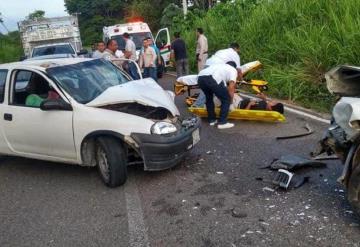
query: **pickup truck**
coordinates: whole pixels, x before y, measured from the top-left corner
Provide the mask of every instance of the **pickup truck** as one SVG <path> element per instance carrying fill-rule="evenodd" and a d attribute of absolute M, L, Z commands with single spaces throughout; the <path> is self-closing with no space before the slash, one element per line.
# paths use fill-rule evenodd
<path fill-rule="evenodd" d="M 87 166 L 97 166 L 101 178 L 108 187 L 115 187 L 124 184 L 127 178 L 127 166 L 141 163 L 148 172 L 166 169 L 175 166 L 200 140 L 200 120 L 196 117 L 182 119 L 174 101 L 174 93 L 164 90 L 153 80 L 149 78 L 134 81 L 124 72 L 109 61 L 101 59 L 74 58 L 46 60 L 31 60 L 0 65 L 0 112 L 2 116 L 0 127 L 0 155 L 15 156 Z"/>

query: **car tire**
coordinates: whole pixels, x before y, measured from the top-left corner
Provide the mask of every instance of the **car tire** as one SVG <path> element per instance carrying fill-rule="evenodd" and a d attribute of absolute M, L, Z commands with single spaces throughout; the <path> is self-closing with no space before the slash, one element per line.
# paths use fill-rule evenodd
<path fill-rule="evenodd" d="M 95 155 L 100 176 L 104 183 L 109 187 L 113 188 L 122 185 L 126 182 L 127 178 L 127 157 L 124 145 L 119 141 L 112 137 L 101 137 L 97 139 L 96 151 L 96 155 Z"/>

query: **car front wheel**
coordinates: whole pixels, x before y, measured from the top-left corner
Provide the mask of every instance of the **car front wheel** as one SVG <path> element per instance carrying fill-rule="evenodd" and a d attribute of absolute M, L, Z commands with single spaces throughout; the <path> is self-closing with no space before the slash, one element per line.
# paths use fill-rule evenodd
<path fill-rule="evenodd" d="M 127 158 L 125 149 L 123 144 L 119 141 L 114 138 L 110 137 L 101 137 L 97 139 L 96 156 L 97 165 L 100 175 L 104 183 L 109 187 L 116 187 L 122 185 L 126 182 L 127 178 Z"/>

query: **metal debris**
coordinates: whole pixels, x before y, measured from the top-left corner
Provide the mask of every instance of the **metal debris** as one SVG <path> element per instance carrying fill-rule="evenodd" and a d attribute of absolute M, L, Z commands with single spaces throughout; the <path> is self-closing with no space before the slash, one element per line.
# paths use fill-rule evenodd
<path fill-rule="evenodd" d="M 314 132 L 309 125 L 310 124 L 306 124 L 304 127 L 307 131 L 306 133 L 296 134 L 297 135 L 281 136 L 275 138 L 278 140 L 289 139 L 302 137 L 310 135 L 314 133 Z"/>

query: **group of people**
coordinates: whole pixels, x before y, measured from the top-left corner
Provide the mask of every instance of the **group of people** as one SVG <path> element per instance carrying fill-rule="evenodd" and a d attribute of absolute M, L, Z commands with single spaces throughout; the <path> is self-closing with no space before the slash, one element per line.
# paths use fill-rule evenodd
<path fill-rule="evenodd" d="M 196 59 L 198 71 L 198 84 L 202 92 L 195 104 L 199 107 L 199 102 L 204 101 L 208 114 L 208 119 L 210 126 L 216 126 L 220 129 L 232 128 L 235 124 L 227 122 L 227 117 L 230 109 L 238 108 L 243 109 L 270 110 L 274 110 L 283 113 L 284 108 L 282 104 L 276 102 L 268 101 L 263 94 L 259 95 L 262 100 L 260 101 L 245 99 L 241 98 L 238 94 L 235 94 L 236 82 L 242 80 L 241 66 L 239 53 L 240 47 L 238 43 L 233 43 L 226 49 L 219 50 L 208 59 L 208 41 L 202 28 L 196 28 L 197 39 L 196 50 Z M 135 63 L 136 59 L 136 48 L 135 44 L 131 39 L 129 33 L 124 33 L 123 37 L 125 41 L 125 48 L 123 52 L 118 49 L 117 40 L 111 39 L 106 43 L 100 41 L 97 45 L 97 49 L 93 54 L 93 58 L 104 58 L 112 61 L 117 65 L 126 69 L 133 79 L 140 79 L 139 72 Z M 157 64 L 161 64 L 162 62 L 159 50 L 150 37 L 143 40 L 143 46 L 140 52 L 138 63 L 140 68 L 144 69 L 144 78 L 150 77 L 157 81 Z M 180 32 L 175 32 L 173 41 L 171 44 L 171 58 L 176 68 L 177 78 L 189 74 L 189 67 L 185 41 L 180 36 Z M 220 117 L 217 122 L 215 112 L 215 106 L 220 106 Z M 133 61 L 125 63 L 118 58 L 125 58 Z"/>
<path fill-rule="evenodd" d="M 202 29 L 198 27 L 197 32 L 197 36 L 196 59 L 199 73 L 198 76 L 198 84 L 202 91 L 195 104 L 199 105 L 198 101 L 202 101 L 202 95 L 205 95 L 205 103 L 208 114 L 208 119 L 210 126 L 215 126 L 216 124 L 219 129 L 233 128 L 234 124 L 227 121 L 227 117 L 230 109 L 264 110 L 277 111 L 283 114 L 284 108 L 282 104 L 274 101 L 267 100 L 264 94 L 259 94 L 260 100 L 252 100 L 243 98 L 235 93 L 236 86 L 236 82 L 242 80 L 242 73 L 239 52 L 241 47 L 236 43 L 232 43 L 229 48 L 217 51 L 214 55 L 208 58 L 208 45 L 207 40 Z M 215 110 L 215 106 L 220 108 L 220 113 L 219 120 L 216 119 Z"/>
<path fill-rule="evenodd" d="M 116 65 L 126 70 L 129 74 L 134 80 L 140 79 L 140 75 L 136 65 L 137 58 L 136 53 L 136 46 L 128 33 L 124 33 L 123 38 L 125 41 L 125 47 L 124 51 L 119 50 L 118 44 L 115 39 L 109 39 L 106 44 L 102 41 L 98 42 L 96 46 L 96 51 L 92 55 L 93 58 L 103 58 L 112 61 Z M 153 40 L 149 37 L 146 37 L 143 41 L 143 46 L 140 51 L 138 63 L 139 67 L 144 69 L 143 77 L 145 78 L 150 77 L 157 81 L 157 64 L 161 64 L 162 62 L 159 49 L 153 44 Z M 122 58 L 129 59 L 124 61 Z"/>

